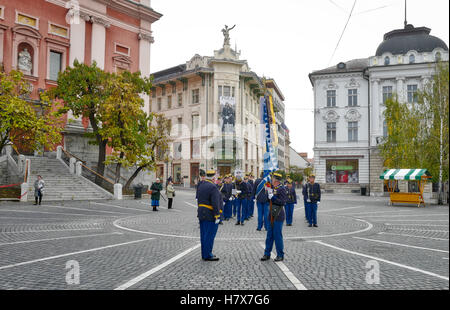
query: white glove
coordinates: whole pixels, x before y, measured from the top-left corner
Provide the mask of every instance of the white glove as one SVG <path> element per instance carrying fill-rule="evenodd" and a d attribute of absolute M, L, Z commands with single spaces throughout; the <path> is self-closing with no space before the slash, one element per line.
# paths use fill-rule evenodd
<path fill-rule="evenodd" d="M 215 224 L 219 224 L 220 222 L 220 218 L 217 218 L 215 222 Z"/>
<path fill-rule="evenodd" d="M 242 191 L 238 190 L 235 192 L 238 194 L 242 193 Z"/>
<path fill-rule="evenodd" d="M 271 200 L 274 195 L 271 193 L 269 193 L 268 196 L 269 200 L 270 198 Z"/>
<path fill-rule="evenodd" d="M 234 199 L 231 197 L 230 196 L 229 201 L 232 201 Z"/>
<path fill-rule="evenodd" d="M 271 188 L 267 188 L 267 191 L 268 195 L 272 195 L 273 197 L 273 189 Z"/>
<path fill-rule="evenodd" d="M 307 199 L 307 202 L 311 202 L 311 200 L 309 199 Z"/>
<path fill-rule="evenodd" d="M 320 201 L 318 201 L 317 204 L 318 207 L 320 205 Z"/>

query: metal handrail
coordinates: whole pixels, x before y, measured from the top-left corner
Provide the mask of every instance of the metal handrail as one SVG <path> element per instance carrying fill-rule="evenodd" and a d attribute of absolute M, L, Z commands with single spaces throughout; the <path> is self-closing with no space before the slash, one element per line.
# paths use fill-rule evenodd
<path fill-rule="evenodd" d="M 86 164 L 86 161 L 83 160 L 67 151 L 63 148 L 62 147 L 62 151 L 69 157 L 72 157 L 76 159 L 84 164 Z"/>
<path fill-rule="evenodd" d="M 24 179 L 24 183 L 26 183 L 28 178 L 28 166 L 29 162 L 30 161 L 26 160 L 25 170 Z"/>
<path fill-rule="evenodd" d="M 81 166 L 85 168 L 89 171 L 97 176 L 98 176 L 109 183 L 113 185 L 115 184 L 114 182 L 108 179 L 91 169 L 82 163 L 81 162 Z"/>

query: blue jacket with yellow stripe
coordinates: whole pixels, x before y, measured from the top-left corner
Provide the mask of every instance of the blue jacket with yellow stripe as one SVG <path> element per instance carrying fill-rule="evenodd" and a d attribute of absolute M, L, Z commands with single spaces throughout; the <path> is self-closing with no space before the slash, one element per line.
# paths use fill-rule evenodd
<path fill-rule="evenodd" d="M 198 205 L 198 217 L 200 221 L 207 221 L 214 222 L 218 218 L 222 212 L 223 203 L 222 196 L 219 190 L 216 185 L 212 181 L 208 179 L 198 185 L 197 193 Z"/>

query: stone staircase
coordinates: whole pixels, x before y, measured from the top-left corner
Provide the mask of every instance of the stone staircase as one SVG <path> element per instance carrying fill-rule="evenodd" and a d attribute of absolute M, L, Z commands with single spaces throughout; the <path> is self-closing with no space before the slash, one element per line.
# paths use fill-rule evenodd
<path fill-rule="evenodd" d="M 41 175 L 45 182 L 45 188 L 43 201 L 68 200 L 97 200 L 112 199 L 113 195 L 107 192 L 83 177 L 79 177 L 70 173 L 68 168 L 63 162 L 58 159 L 53 159 L 45 157 L 26 157 L 31 160 L 31 172 L 29 182 L 28 201 L 34 201 L 34 183 L 37 178 L 37 175 Z"/>

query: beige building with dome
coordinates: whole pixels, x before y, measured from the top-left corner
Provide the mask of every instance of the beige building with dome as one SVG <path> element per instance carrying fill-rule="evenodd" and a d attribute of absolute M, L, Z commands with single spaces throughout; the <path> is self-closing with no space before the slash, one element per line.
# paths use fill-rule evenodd
<path fill-rule="evenodd" d="M 214 51 L 214 56 L 204 56 L 196 55 L 184 64 L 153 73 L 154 87 L 150 102 L 150 111 L 164 114 L 172 123 L 171 142 L 168 161 L 158 163 L 156 175 L 164 180 L 170 175 L 176 184 L 192 187 L 198 180 L 200 170 L 215 169 L 221 176 L 239 170 L 259 175 L 263 167 L 263 150 L 260 133 L 260 97 L 264 92 L 264 80 L 250 69 L 248 62 L 240 59 L 240 53 L 232 49 L 225 41 L 222 49 Z"/>

